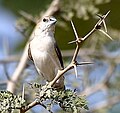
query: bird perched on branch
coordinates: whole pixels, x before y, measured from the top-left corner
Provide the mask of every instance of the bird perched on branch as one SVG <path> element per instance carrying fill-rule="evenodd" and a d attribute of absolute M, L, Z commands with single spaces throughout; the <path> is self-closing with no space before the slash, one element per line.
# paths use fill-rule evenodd
<path fill-rule="evenodd" d="M 49 82 L 53 80 L 56 75 L 58 71 L 64 68 L 63 64 L 62 57 L 61 53 L 54 38 L 55 26 L 55 25 L 57 21 L 54 17 L 50 16 L 46 16 L 39 22 L 38 23 L 35 29 L 33 34 L 33 38 L 30 42 L 29 45 L 28 54 L 29 58 L 33 61 L 37 70 L 39 74 L 43 76 L 47 82 Z M 64 88 L 64 76 L 63 76 L 56 82 L 57 83 L 53 86 L 58 89 Z"/>

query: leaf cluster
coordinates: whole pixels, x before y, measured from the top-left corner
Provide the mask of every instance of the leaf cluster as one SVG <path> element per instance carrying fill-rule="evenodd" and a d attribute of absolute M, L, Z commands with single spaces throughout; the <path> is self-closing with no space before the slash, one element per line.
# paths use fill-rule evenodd
<path fill-rule="evenodd" d="M 49 110 L 50 110 L 52 105 L 57 104 L 65 111 L 69 111 L 70 113 L 70 111 L 74 113 L 76 113 L 82 109 L 88 110 L 87 102 L 85 98 L 85 96 L 78 96 L 75 91 L 73 91 L 69 89 L 64 90 L 60 91 L 59 91 L 54 88 L 48 88 L 44 93 L 44 95 L 42 95 L 42 99 L 41 96 L 41 91 L 43 91 L 42 87 L 41 86 L 41 85 L 35 83 L 34 85 L 36 86 L 34 88 L 37 92 L 36 91 L 37 97 L 38 100 L 40 97 L 41 99 L 40 100 L 42 104 L 46 102 L 44 101 L 48 102 L 46 101 L 49 100 L 49 105 L 48 103 L 46 109 Z M 39 90 L 36 90 L 37 89 Z"/>
<path fill-rule="evenodd" d="M 14 109 L 20 109 L 21 107 L 25 105 L 25 101 L 24 98 L 23 100 L 21 96 L 12 94 L 11 92 L 7 91 L 0 91 L 0 113 L 12 113 Z"/>
<path fill-rule="evenodd" d="M 71 20 L 71 18 L 75 16 L 75 17 L 84 19 L 85 20 L 89 19 L 90 14 L 91 15 L 94 15 L 99 12 L 99 7 L 98 9 L 97 5 L 108 3 L 111 1 L 109 0 L 64 0 L 62 1 L 61 2 L 61 16 L 67 20 Z"/>

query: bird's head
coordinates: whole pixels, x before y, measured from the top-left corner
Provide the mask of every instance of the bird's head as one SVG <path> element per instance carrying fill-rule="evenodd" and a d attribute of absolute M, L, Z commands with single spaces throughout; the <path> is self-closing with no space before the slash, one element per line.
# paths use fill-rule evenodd
<path fill-rule="evenodd" d="M 43 32 L 45 32 L 48 31 L 46 32 L 50 31 L 54 32 L 55 28 L 55 23 L 58 21 L 52 16 L 47 16 L 45 17 L 39 22 L 37 26 L 40 31 Z"/>

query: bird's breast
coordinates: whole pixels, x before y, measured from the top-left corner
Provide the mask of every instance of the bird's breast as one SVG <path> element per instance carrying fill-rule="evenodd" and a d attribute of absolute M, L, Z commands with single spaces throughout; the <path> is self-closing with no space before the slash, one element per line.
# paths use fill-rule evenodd
<path fill-rule="evenodd" d="M 52 61 L 50 56 L 52 56 L 46 51 L 44 51 L 36 49 L 36 50 L 31 51 L 33 58 L 35 66 L 39 74 L 43 76 L 45 79 L 45 80 L 50 81 L 54 78 L 55 74 L 55 65 L 53 61 Z"/>
<path fill-rule="evenodd" d="M 41 35 L 43 36 L 37 36 L 31 41 L 30 45 L 32 49 L 42 51 L 48 51 L 52 49 L 53 49 L 55 40 L 54 39 L 54 38 L 49 36 L 45 36 Z"/>

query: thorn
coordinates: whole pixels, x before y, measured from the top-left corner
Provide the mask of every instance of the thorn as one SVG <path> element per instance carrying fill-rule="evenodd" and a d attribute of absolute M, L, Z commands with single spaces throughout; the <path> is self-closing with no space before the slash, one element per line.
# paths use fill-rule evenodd
<path fill-rule="evenodd" d="M 110 13 L 110 9 L 105 15 L 106 16 Z"/>
<path fill-rule="evenodd" d="M 104 19 L 107 17 L 110 12 L 110 10 L 104 15 L 103 16 L 103 22 L 102 20 L 103 24 L 104 28 L 105 28 L 105 32 L 107 32 L 107 29 L 106 24 Z"/>
<path fill-rule="evenodd" d="M 99 16 L 101 20 L 98 21 L 97 25 L 101 25 L 101 23 L 105 24 L 103 22 L 110 12 L 109 10 L 105 15 L 102 16 L 98 14 L 98 16 Z"/>
<path fill-rule="evenodd" d="M 76 78 L 78 77 L 77 67 L 75 63 L 74 66 L 74 67 Z"/>
<path fill-rule="evenodd" d="M 99 29 L 99 31 L 103 33 L 105 35 L 110 39 L 113 41 L 112 37 L 111 37 L 103 30 Z"/>
<path fill-rule="evenodd" d="M 84 65 L 91 64 L 95 64 L 92 62 L 80 62 L 82 63 L 77 63 L 77 65 Z"/>
<path fill-rule="evenodd" d="M 71 24 L 75 35 L 77 40 L 79 40 L 79 38 L 77 32 L 73 23 L 71 19 Z"/>
<path fill-rule="evenodd" d="M 103 16 L 99 14 L 96 15 L 101 19 L 103 19 Z"/>
<path fill-rule="evenodd" d="M 102 16 L 104 20 L 106 17 L 107 17 L 110 12 L 110 9 L 106 14 Z"/>
<path fill-rule="evenodd" d="M 22 100 L 24 100 L 25 92 L 24 83 L 23 85 L 22 96 Z"/>
<path fill-rule="evenodd" d="M 107 32 L 107 29 L 106 24 L 104 18 L 105 20 L 104 16 L 106 15 L 101 16 L 103 15 L 97 14 L 98 17 L 102 20 L 104 28 L 105 28 L 105 32 Z"/>
<path fill-rule="evenodd" d="M 76 43 L 76 42 L 80 43 L 85 40 L 82 38 L 78 38 L 78 40 L 76 40 L 68 42 L 68 44 Z"/>
<path fill-rule="evenodd" d="M 105 29 L 105 32 L 107 32 L 107 27 L 105 21 L 103 19 L 103 25 Z"/>
<path fill-rule="evenodd" d="M 68 42 L 68 44 L 76 43 L 78 41 L 76 40 Z"/>

